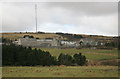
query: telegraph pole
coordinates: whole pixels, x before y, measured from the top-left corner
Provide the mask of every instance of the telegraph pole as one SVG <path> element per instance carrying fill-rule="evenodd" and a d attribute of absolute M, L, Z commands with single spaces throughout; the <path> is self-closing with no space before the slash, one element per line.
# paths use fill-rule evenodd
<path fill-rule="evenodd" d="M 37 32 L 37 4 L 35 4 L 35 15 L 36 27 L 36 34 Z"/>

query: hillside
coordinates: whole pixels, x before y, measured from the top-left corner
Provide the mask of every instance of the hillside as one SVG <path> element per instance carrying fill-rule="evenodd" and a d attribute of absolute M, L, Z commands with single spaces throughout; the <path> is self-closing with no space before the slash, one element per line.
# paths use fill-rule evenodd
<path fill-rule="evenodd" d="M 12 40 L 15 40 L 21 38 L 25 35 L 31 35 L 35 37 L 33 38 L 40 38 L 38 39 L 49 38 L 53 38 L 57 37 L 64 40 L 68 38 L 64 38 L 60 35 L 59 35 L 52 33 L 39 34 L 35 33 L 2 33 L 2 37 L 5 38 Z"/>
<path fill-rule="evenodd" d="M 12 40 L 18 40 L 18 38 L 22 38 L 24 35 L 30 35 L 34 36 L 34 38 L 44 39 L 45 38 L 56 38 L 56 37 L 60 39 L 61 40 L 78 40 L 82 38 L 90 38 L 98 40 L 112 40 L 115 38 L 113 37 L 104 36 L 94 35 L 90 35 L 76 34 L 62 33 L 31 33 L 33 32 L 29 33 L 23 33 L 19 32 L 21 33 L 17 32 L 15 33 L 2 33 L 2 37 L 5 38 Z"/>

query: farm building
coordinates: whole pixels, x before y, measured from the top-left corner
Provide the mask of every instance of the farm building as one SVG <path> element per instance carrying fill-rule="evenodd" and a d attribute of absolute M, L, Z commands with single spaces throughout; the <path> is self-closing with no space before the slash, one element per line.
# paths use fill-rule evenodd
<path fill-rule="evenodd" d="M 83 38 L 78 41 L 66 41 L 60 40 L 57 38 L 51 38 L 39 39 L 26 37 L 24 38 L 19 38 L 19 40 L 15 42 L 16 44 L 25 46 L 29 47 L 27 46 L 36 47 L 77 47 L 85 45 L 89 45 L 87 44 L 92 45 L 94 45 L 92 46 L 98 45 L 98 41 L 97 41 L 93 39 Z"/>
<path fill-rule="evenodd" d="M 60 43 L 58 39 L 56 38 L 40 39 L 31 38 L 25 37 L 27 38 L 19 38 L 18 43 L 18 45 L 28 46 L 35 47 L 51 47 L 52 46 L 53 47 L 60 46 Z"/>
<path fill-rule="evenodd" d="M 98 41 L 97 41 L 94 39 L 87 38 L 83 38 L 81 39 L 80 40 L 80 44 L 83 45 L 94 45 L 94 46 L 98 45 Z"/>

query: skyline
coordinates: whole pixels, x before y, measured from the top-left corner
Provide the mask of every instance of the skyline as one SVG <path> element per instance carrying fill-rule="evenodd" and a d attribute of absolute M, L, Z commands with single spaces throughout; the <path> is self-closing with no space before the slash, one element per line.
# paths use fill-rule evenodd
<path fill-rule="evenodd" d="M 117 36 L 118 34 L 118 24 L 117 20 L 118 14 L 118 10 L 117 12 L 118 7 L 117 3 L 110 2 L 104 3 L 106 2 L 90 2 L 92 3 L 86 2 L 71 2 L 73 3 L 67 2 L 39 2 L 41 3 L 37 3 L 38 9 L 37 8 L 38 22 L 37 20 L 38 26 L 38 31 L 49 32 L 53 33 L 58 32 L 68 33 L 81 34 L 94 35 L 113 36 Z M 2 26 L 2 32 L 28 32 L 30 31 L 35 32 L 35 10 L 35 3 L 30 3 L 26 2 L 28 3 L 4 3 L 3 8 L 2 6 L 3 11 Z M 17 14 L 19 15 L 16 15 Z"/>

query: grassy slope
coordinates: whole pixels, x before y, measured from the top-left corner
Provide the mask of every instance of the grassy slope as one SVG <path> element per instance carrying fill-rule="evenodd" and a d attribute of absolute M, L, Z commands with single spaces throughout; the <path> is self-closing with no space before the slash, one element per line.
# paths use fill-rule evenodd
<path fill-rule="evenodd" d="M 38 37 L 41 39 L 42 38 L 51 38 L 58 37 L 59 39 L 64 40 L 69 39 L 66 37 L 64 37 L 55 33 L 47 33 L 43 34 L 29 33 L 2 33 L 2 37 L 7 38 L 13 40 L 23 37 L 25 35 L 33 35 L 35 38 Z M 112 39 L 112 37 L 111 37 L 103 36 L 105 37 L 101 36 L 99 36 L 95 35 L 97 36 L 92 36 L 92 37 L 89 35 L 77 34 L 78 35 L 83 35 L 81 36 L 86 37 L 90 38 L 88 37 L 95 39 Z M 73 33 L 73 35 L 74 35 L 74 34 Z"/>
<path fill-rule="evenodd" d="M 3 32 L 2 37 L 7 38 L 13 40 L 20 38 L 21 38 L 25 35 L 31 35 L 35 37 L 35 38 L 38 37 L 41 39 L 44 38 L 48 38 L 61 37 L 62 40 L 63 38 L 63 37 L 59 35 L 52 33 L 43 34 L 39 34 L 33 33 L 34 34 L 29 33 L 25 34 L 27 33 L 21 33 L 23 34 L 17 33 L 4 33 Z M 64 39 L 66 39 L 65 37 Z"/>
<path fill-rule="evenodd" d="M 110 59 L 114 59 L 118 57 L 117 53 L 118 55 L 117 49 L 111 50 L 103 50 L 99 49 L 101 50 L 97 49 L 64 49 L 50 48 L 40 48 L 45 51 L 49 51 L 53 56 L 57 56 L 58 57 L 60 53 L 69 54 L 70 55 L 74 55 L 75 53 L 79 53 L 80 52 L 88 58 L 86 59 L 93 60 L 99 60 Z"/>

